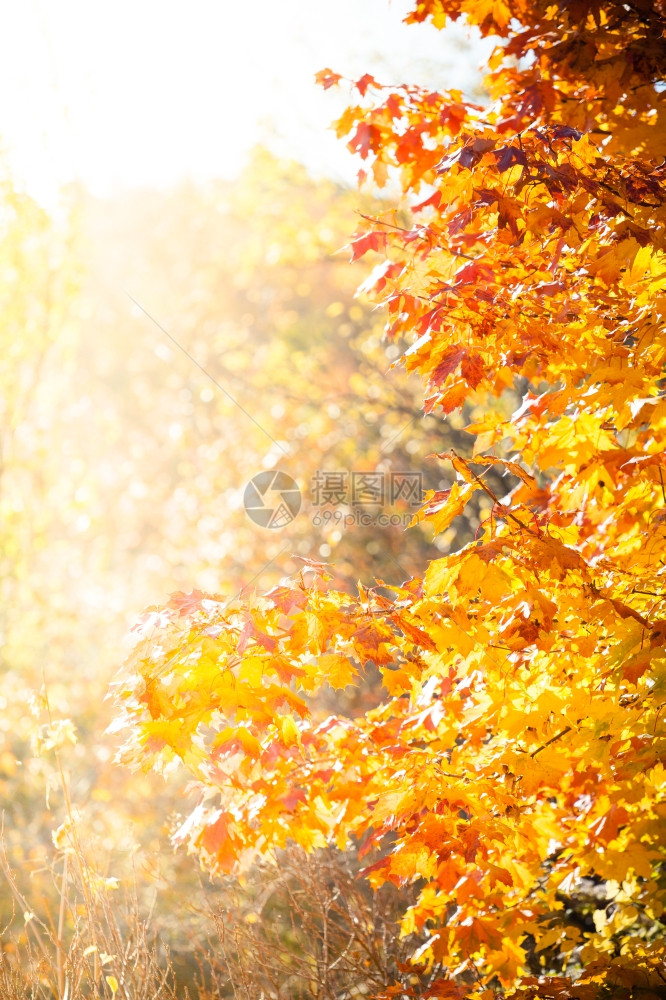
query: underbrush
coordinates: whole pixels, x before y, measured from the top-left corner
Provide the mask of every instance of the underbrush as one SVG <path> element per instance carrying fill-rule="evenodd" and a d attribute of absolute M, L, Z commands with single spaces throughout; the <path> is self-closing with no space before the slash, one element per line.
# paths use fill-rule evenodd
<path fill-rule="evenodd" d="M 200 885 L 196 894 L 185 900 L 168 899 L 173 911 L 167 912 L 159 896 L 146 908 L 144 887 L 135 880 L 129 888 L 117 887 L 114 880 L 97 876 L 75 831 L 69 828 L 66 842 L 54 856 L 51 876 L 57 889 L 57 911 L 24 895 L 3 847 L 0 860 L 5 887 L 13 897 L 13 918 L 3 930 L 0 954 L 0 997 L 9 999 L 72 1000 L 97 996 L 130 1000 L 171 1000 L 177 998 L 229 998 L 233 1000 L 340 1000 L 357 996 L 378 995 L 403 978 L 414 941 L 397 939 L 398 891 L 390 885 L 375 893 L 360 876 L 355 856 L 332 849 L 309 855 L 295 846 L 258 865 L 240 879 L 228 877 Z"/>

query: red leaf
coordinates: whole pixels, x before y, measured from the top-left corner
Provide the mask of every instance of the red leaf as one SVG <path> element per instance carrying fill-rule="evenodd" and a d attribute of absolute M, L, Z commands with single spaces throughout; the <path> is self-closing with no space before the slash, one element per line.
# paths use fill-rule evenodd
<path fill-rule="evenodd" d="M 216 866 L 224 872 L 230 872 L 236 862 L 238 855 L 237 847 L 229 832 L 229 814 L 221 812 L 216 821 L 212 824 L 204 828 L 201 837 L 201 844 L 204 850 L 215 856 Z"/>
<path fill-rule="evenodd" d="M 387 235 L 385 232 L 375 231 L 363 235 L 353 240 L 351 244 L 352 250 L 351 260 L 356 261 L 370 250 L 377 251 L 386 247 L 387 239 Z"/>
<path fill-rule="evenodd" d="M 363 159 L 367 158 L 369 152 L 376 152 L 382 145 L 382 138 L 380 130 L 374 125 L 369 124 L 365 122 L 361 122 L 358 126 L 354 135 L 347 145 L 354 152 L 358 152 Z"/>
<path fill-rule="evenodd" d="M 625 808 L 614 803 L 610 807 L 608 811 L 589 826 L 592 837 L 596 840 L 607 844 L 616 838 L 620 828 L 629 820 L 629 814 Z"/>
<path fill-rule="evenodd" d="M 412 213 L 416 213 L 427 207 L 432 207 L 436 209 L 439 209 L 441 202 L 442 195 L 440 191 L 435 191 L 429 198 L 411 207 Z"/>
<path fill-rule="evenodd" d="M 431 637 L 420 628 L 399 615 L 394 615 L 392 619 L 405 636 L 418 646 L 433 652 L 437 652 L 437 646 Z"/>
<path fill-rule="evenodd" d="M 431 373 L 429 377 L 430 384 L 436 386 L 443 383 L 449 375 L 456 371 L 461 362 L 467 355 L 467 349 L 459 345 L 451 345 L 446 350 L 435 368 Z"/>
<path fill-rule="evenodd" d="M 496 157 L 498 169 L 500 173 L 509 169 L 516 164 L 527 166 L 528 161 L 525 152 L 518 146 L 508 145 L 493 152 Z"/>
<path fill-rule="evenodd" d="M 476 261 L 472 261 L 460 269 L 455 276 L 455 285 L 475 283 L 478 284 L 485 282 L 492 282 L 494 278 L 493 270 L 486 264 L 481 264 Z"/>
<path fill-rule="evenodd" d="M 292 788 L 279 800 L 286 810 L 292 812 L 300 802 L 306 802 L 307 798 L 303 789 L 297 788 Z"/>
<path fill-rule="evenodd" d="M 572 138 L 576 140 L 580 140 L 583 133 L 572 127 L 563 124 L 561 125 L 556 125 L 550 126 L 550 131 L 554 139 Z"/>
<path fill-rule="evenodd" d="M 366 73 L 357 81 L 355 85 L 362 97 L 366 94 L 368 87 L 372 86 L 377 87 L 377 84 L 372 74 Z"/>
<path fill-rule="evenodd" d="M 485 373 L 485 367 L 483 362 L 479 355 L 468 355 L 462 359 L 461 370 L 461 374 L 471 388 L 476 389 L 484 377 Z"/>
<path fill-rule="evenodd" d="M 467 396 L 468 386 L 464 381 L 460 380 L 443 393 L 442 393 L 437 401 L 446 414 L 463 405 Z"/>

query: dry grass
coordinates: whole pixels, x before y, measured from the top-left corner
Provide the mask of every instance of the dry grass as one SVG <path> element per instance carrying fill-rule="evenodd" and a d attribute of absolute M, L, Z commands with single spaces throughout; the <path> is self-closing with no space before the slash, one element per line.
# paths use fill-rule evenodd
<path fill-rule="evenodd" d="M 137 887 L 119 899 L 120 891 L 94 881 L 81 846 L 73 836 L 71 847 L 60 856 L 58 913 L 37 915 L 23 894 L 2 850 L 0 861 L 5 884 L 14 897 L 15 915 L 11 925 L 3 930 L 0 954 L 0 999 L 81 1000 L 90 996 L 137 1000 L 173 1000 L 180 998 L 251 1000 L 342 1000 L 357 996 L 377 996 L 396 981 L 415 982 L 405 963 L 413 941 L 398 941 L 396 920 L 399 902 L 404 907 L 405 895 L 389 886 L 375 893 L 358 874 L 355 857 L 332 849 L 308 855 L 296 848 L 286 850 L 275 863 L 259 865 L 242 883 L 229 878 L 202 891 L 199 900 L 189 902 L 198 912 L 198 933 L 194 937 L 184 921 L 176 962 L 157 927 L 162 926 L 162 915 L 142 911 Z"/>
<path fill-rule="evenodd" d="M 174 1000 L 180 998 L 251 1000 L 342 1000 L 357 996 L 377 996 L 399 981 L 411 997 L 425 993 L 438 970 L 418 978 L 407 960 L 415 941 L 398 938 L 398 915 L 408 902 L 409 890 L 386 886 L 375 893 L 359 873 L 360 864 L 354 852 L 325 849 L 309 855 L 294 846 L 270 862 L 259 864 L 242 880 L 229 877 L 201 887 L 197 896 L 184 899 L 169 891 L 148 904 L 150 876 L 135 872 L 126 890 L 116 888 L 116 880 L 100 876 L 100 857 L 84 846 L 57 747 L 55 757 L 66 821 L 54 832 L 50 871 L 53 887 L 51 901 L 30 899 L 24 871 L 13 869 L 0 831 L 0 891 L 12 895 L 13 916 L 0 933 L 0 1000 L 81 1000 L 90 996 L 124 1000 Z"/>
<path fill-rule="evenodd" d="M 121 899 L 107 886 L 95 883 L 82 853 L 65 853 L 59 880 L 60 900 L 57 916 L 48 912 L 36 913 L 19 888 L 2 847 L 0 863 L 5 882 L 14 899 L 14 920 L 3 930 L 0 954 L 0 999 L 31 998 L 69 1000 L 93 996 L 119 997 L 125 1000 L 168 1000 L 184 994 L 178 992 L 168 951 L 151 928 L 151 913 L 142 915 L 136 891 Z"/>
<path fill-rule="evenodd" d="M 202 983 L 202 996 L 231 995 L 239 1000 L 335 1000 L 382 994 L 387 986 L 413 978 L 406 962 L 415 941 L 398 938 L 397 916 L 406 901 L 406 893 L 388 885 L 374 893 L 365 879 L 358 877 L 358 863 L 353 854 L 330 849 L 309 855 L 295 847 L 282 853 L 276 864 L 259 866 L 242 888 L 230 882 L 225 886 L 224 901 L 209 911 L 215 932 L 202 956 L 202 965 L 210 978 Z"/>

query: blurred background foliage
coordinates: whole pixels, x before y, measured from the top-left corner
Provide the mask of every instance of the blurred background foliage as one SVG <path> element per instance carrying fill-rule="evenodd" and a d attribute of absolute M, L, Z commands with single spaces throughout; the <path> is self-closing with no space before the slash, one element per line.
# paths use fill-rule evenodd
<path fill-rule="evenodd" d="M 297 557 L 334 563 L 337 585 L 353 590 L 357 581 L 398 583 L 419 572 L 437 552 L 426 527 L 343 527 L 333 519 L 317 526 L 312 481 L 317 471 L 422 472 L 424 490 L 447 487 L 434 453 L 466 447 L 465 423 L 481 414 L 482 403 L 444 419 L 423 415 L 421 383 L 391 364 L 403 347 L 382 340 L 383 316 L 355 293 L 370 264 L 350 266 L 348 244 L 359 214 L 380 208 L 375 198 L 308 175 L 305 169 L 258 148 L 240 179 L 133 192 L 101 200 L 74 186 L 52 217 L 5 179 L 0 192 L 0 406 L 0 630 L 0 801 L 3 814 L 3 854 L 16 882 L 0 891 L 3 952 L 11 955 L 28 934 L 31 920 L 77 930 L 77 904 L 67 900 L 66 856 L 77 860 L 80 891 L 102 877 L 134 885 L 140 905 L 153 905 L 153 930 L 172 947 L 172 958 L 194 974 L 190 935 L 200 935 L 203 901 L 220 888 L 201 886 L 191 861 L 172 852 L 167 840 L 176 813 L 192 806 L 180 781 L 130 774 L 116 767 L 106 692 L 127 647 L 124 635 L 143 607 L 162 603 L 170 592 L 200 589 L 232 596 L 244 587 L 268 588 L 302 565 Z M 261 469 L 287 470 L 302 489 L 303 506 L 295 521 L 279 532 L 252 524 L 242 506 L 244 484 Z M 484 510 L 475 509 L 436 541 L 440 549 L 461 546 L 473 536 Z M 342 697 L 333 707 L 352 714 L 359 705 Z M 398 504 L 388 512 L 409 513 Z"/>

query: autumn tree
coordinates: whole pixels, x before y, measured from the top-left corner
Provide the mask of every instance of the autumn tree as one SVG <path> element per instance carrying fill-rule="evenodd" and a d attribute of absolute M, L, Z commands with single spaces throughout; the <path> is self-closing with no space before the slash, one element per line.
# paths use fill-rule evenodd
<path fill-rule="evenodd" d="M 401 916 L 401 935 L 415 935 L 411 970 L 384 984 L 382 996 L 463 997 L 496 988 L 534 996 L 663 995 L 666 976 L 664 941 L 666 784 L 665 753 L 666 619 L 662 608 L 666 529 L 664 359 L 664 84 L 666 11 L 661 3 L 419 0 L 407 20 L 445 24 L 462 16 L 499 41 L 488 66 L 489 106 L 472 105 L 459 93 L 383 87 L 368 75 L 354 84 L 359 98 L 337 125 L 377 185 L 397 174 L 405 191 L 402 204 L 372 220 L 353 240 L 355 258 L 371 250 L 385 255 L 367 284 L 386 306 L 388 338 L 412 341 L 403 362 L 425 380 L 425 411 L 449 415 L 469 401 L 486 404 L 486 415 L 467 426 L 474 445 L 439 455 L 458 478 L 449 490 L 432 492 L 420 516 L 442 533 L 474 497 L 485 495 L 489 511 L 473 542 L 426 565 L 422 576 L 391 588 L 359 585 L 356 595 L 332 588 L 326 566 L 307 564 L 299 578 L 247 599 L 175 595 L 167 607 L 150 611 L 118 692 L 128 734 L 124 758 L 143 769 L 181 761 L 199 784 L 202 801 L 176 834 L 211 872 L 232 871 L 293 841 L 310 851 L 331 844 L 366 855 L 369 883 L 414 887 L 417 897 Z M 320 717 L 317 692 L 356 684 L 368 661 L 380 668 L 384 702 L 358 718 Z M 517 389 L 523 398 L 508 419 L 497 404 Z M 488 481 L 498 469 L 512 476 L 505 496 Z M 325 87 L 341 79 L 325 70 Z"/>

